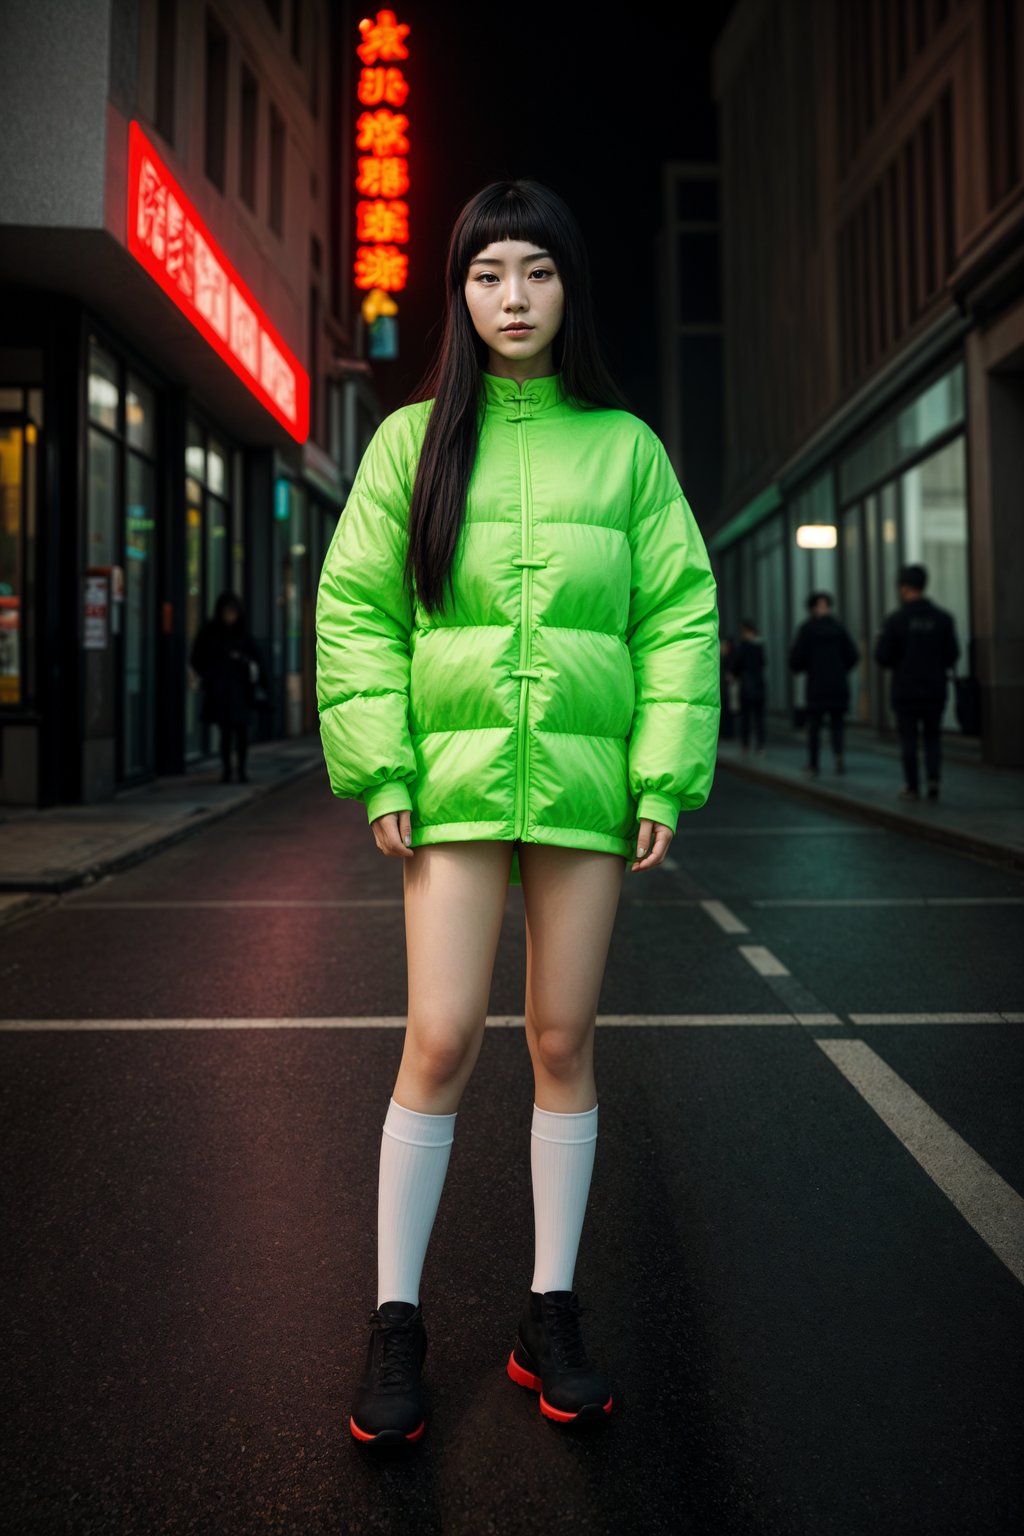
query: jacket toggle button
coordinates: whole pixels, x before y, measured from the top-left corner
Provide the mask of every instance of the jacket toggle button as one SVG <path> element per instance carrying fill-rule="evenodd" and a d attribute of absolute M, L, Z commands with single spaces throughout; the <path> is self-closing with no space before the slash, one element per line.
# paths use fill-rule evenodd
<path fill-rule="evenodd" d="M 546 567 L 548 561 L 541 559 L 526 557 L 515 557 L 512 561 L 513 565 L 519 567 L 541 568 Z"/>
<path fill-rule="evenodd" d="M 533 679 L 538 679 L 542 676 L 541 672 L 535 669 L 518 669 L 510 672 L 510 677 L 517 678 L 527 677 Z"/>

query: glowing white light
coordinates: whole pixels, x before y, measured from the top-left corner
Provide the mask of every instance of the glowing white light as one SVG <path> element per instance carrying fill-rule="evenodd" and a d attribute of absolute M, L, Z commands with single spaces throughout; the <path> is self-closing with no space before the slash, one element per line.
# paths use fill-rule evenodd
<path fill-rule="evenodd" d="M 800 525 L 796 531 L 796 540 L 798 547 L 806 549 L 834 549 L 837 545 L 837 528 L 832 525 Z"/>

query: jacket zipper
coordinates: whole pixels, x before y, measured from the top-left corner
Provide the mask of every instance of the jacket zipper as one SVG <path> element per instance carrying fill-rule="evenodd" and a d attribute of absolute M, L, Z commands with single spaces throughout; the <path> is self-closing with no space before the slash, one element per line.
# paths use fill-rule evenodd
<path fill-rule="evenodd" d="M 514 819 L 514 838 L 520 838 L 525 830 L 527 809 L 528 751 L 527 729 L 529 677 L 522 677 L 519 710 L 516 794 L 516 807 Z M 522 531 L 522 555 L 524 559 L 532 558 L 532 494 L 528 448 L 526 442 L 524 417 L 517 422 L 523 520 Z M 524 565 L 521 610 L 520 670 L 528 669 L 529 665 L 530 630 L 533 570 L 529 565 Z"/>

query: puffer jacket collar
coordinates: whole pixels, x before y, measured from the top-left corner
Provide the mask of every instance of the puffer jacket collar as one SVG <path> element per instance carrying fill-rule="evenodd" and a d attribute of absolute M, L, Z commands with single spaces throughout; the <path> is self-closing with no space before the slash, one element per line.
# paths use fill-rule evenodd
<path fill-rule="evenodd" d="M 512 420 L 536 417 L 566 404 L 566 399 L 562 389 L 561 373 L 525 381 L 522 385 L 511 379 L 495 376 L 481 370 L 481 376 L 486 412 L 499 416 L 503 413 Z"/>

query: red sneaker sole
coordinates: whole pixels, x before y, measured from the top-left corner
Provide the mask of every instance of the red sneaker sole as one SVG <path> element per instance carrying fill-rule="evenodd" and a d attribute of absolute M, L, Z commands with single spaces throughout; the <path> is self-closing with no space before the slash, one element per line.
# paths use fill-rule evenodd
<path fill-rule="evenodd" d="M 541 1378 L 523 1367 L 515 1358 L 513 1349 L 507 1364 L 507 1374 L 513 1382 L 540 1394 L 539 1406 L 542 1414 L 553 1421 L 564 1423 L 573 1422 L 580 1418 L 594 1418 L 600 1413 L 611 1414 L 614 1399 L 610 1396 L 605 1404 L 591 1404 L 574 1413 L 566 1412 L 552 1407 L 543 1396 Z"/>
<path fill-rule="evenodd" d="M 364 1431 L 355 1422 L 350 1415 L 349 1426 L 352 1434 L 359 1442 L 366 1443 L 397 1444 L 403 1441 L 415 1442 L 423 1435 L 425 1428 L 425 1420 L 413 1431 L 407 1434 L 397 1430 L 386 1430 L 375 1434 Z"/>

